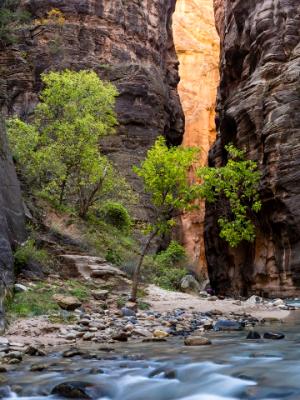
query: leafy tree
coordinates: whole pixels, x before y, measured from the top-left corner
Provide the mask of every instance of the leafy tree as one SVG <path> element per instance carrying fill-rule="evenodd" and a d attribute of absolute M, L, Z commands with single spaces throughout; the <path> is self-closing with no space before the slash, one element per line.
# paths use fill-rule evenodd
<path fill-rule="evenodd" d="M 245 159 L 245 153 L 231 145 L 225 147 L 229 155 L 229 160 L 225 166 L 218 168 L 205 167 L 198 169 L 197 173 L 202 182 L 199 188 L 199 196 L 203 198 L 209 203 L 214 203 L 222 198 L 227 200 L 229 205 L 228 212 L 225 214 L 226 206 L 223 207 L 223 215 L 218 221 L 220 228 L 220 237 L 226 240 L 231 247 L 236 247 L 242 240 L 253 241 L 255 237 L 255 228 L 251 217 L 253 213 L 257 213 L 261 208 L 261 202 L 259 198 L 258 188 L 261 175 L 257 168 L 257 163 L 253 161 Z"/>
<path fill-rule="evenodd" d="M 140 167 L 134 167 L 134 172 L 143 180 L 145 191 L 151 196 L 152 202 L 155 207 L 155 214 L 146 231 L 149 235 L 145 245 L 142 251 L 136 268 L 134 272 L 131 299 L 136 301 L 141 268 L 145 257 L 150 247 L 151 243 L 156 236 L 160 236 L 168 232 L 175 224 L 175 216 L 184 210 L 190 208 L 197 192 L 195 186 L 189 183 L 187 176 L 190 169 L 196 160 L 197 150 L 192 148 L 174 147 L 168 148 L 164 137 L 159 137 L 152 148 L 148 152 L 146 158 Z"/>
<path fill-rule="evenodd" d="M 18 6 L 20 2 L 19 0 L 2 0 L 0 4 L 0 44 L 3 46 L 11 44 L 16 41 L 16 37 L 14 34 L 14 29 L 20 24 L 28 21 L 30 17 L 28 13 L 19 9 Z"/>
<path fill-rule="evenodd" d="M 66 204 L 76 207 L 81 217 L 85 217 L 89 209 L 99 200 L 115 189 L 117 173 L 106 157 L 100 153 L 99 144 L 100 138 L 114 132 L 114 127 L 117 122 L 114 109 L 117 90 L 112 84 L 102 82 L 95 72 L 87 71 L 74 72 L 67 70 L 63 72 L 51 72 L 41 76 L 45 87 L 40 96 L 40 102 L 35 109 L 31 125 L 16 118 L 8 120 L 8 133 L 13 153 L 30 185 L 39 187 L 52 199 L 61 205 Z"/>

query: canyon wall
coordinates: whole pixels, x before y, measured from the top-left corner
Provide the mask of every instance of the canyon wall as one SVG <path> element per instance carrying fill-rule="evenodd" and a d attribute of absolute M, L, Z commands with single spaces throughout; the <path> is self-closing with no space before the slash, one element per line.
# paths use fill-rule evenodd
<path fill-rule="evenodd" d="M 215 120 L 215 108 L 217 88 L 219 81 L 219 37 L 216 30 L 214 17 L 213 0 L 177 0 L 175 13 L 173 19 L 174 41 L 176 50 L 180 64 L 179 68 L 180 82 L 178 88 L 185 116 L 185 130 L 183 142 L 184 146 L 194 146 L 200 148 L 199 166 L 207 163 L 208 152 L 216 137 Z M 196 273 L 203 276 L 207 275 L 204 241 L 204 225 L 205 205 L 201 202 L 199 210 L 182 216 L 181 239 L 187 250 L 191 262 Z"/>
<path fill-rule="evenodd" d="M 119 123 L 117 136 L 107 138 L 103 143 L 103 148 L 140 193 L 141 189 L 139 180 L 134 177 L 131 168 L 141 160 L 158 135 L 165 134 L 169 142 L 175 144 L 181 143 L 184 125 L 184 118 L 177 90 L 178 78 L 178 62 L 173 42 L 171 18 L 175 8 L 175 0 L 96 0 L 21 0 L 21 6 L 31 13 L 32 23 L 19 31 L 20 42 L 0 56 L 0 68 L 6 72 L 7 80 L 6 88 L 8 96 L 6 112 L 10 114 L 16 113 L 25 118 L 29 117 L 36 104 L 41 87 L 40 74 L 49 70 L 78 69 L 93 69 L 104 79 L 111 81 L 116 85 L 120 93 L 116 107 Z M 136 209 L 136 218 L 144 220 L 150 214 L 151 208 L 145 199 L 144 206 Z M 62 13 L 60 21 L 46 16 L 51 9 L 57 9 Z"/>
<path fill-rule="evenodd" d="M 299 295 L 300 287 L 300 120 L 300 5 L 298 0 L 222 0 L 215 0 L 216 21 L 221 38 L 221 80 L 217 104 L 217 117 L 218 133 L 217 140 L 210 153 L 210 165 L 221 165 L 227 161 L 223 146 L 230 142 L 246 150 L 248 157 L 257 161 L 262 174 L 260 191 L 263 204 L 262 210 L 256 219 L 257 237 L 254 244 L 244 243 L 235 249 L 229 249 L 218 236 L 217 221 L 221 204 L 207 207 L 205 236 L 208 267 L 212 284 L 219 293 L 247 295 L 253 293 L 271 296 L 286 296 Z"/>

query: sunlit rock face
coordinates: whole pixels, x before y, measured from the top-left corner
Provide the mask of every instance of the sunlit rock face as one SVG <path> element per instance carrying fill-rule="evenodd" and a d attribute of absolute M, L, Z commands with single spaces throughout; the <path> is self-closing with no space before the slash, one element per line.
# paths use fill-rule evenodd
<path fill-rule="evenodd" d="M 221 79 L 217 105 L 218 135 L 216 143 L 210 154 L 210 165 L 222 165 L 226 160 L 224 146 L 231 141 L 239 147 L 245 149 L 248 157 L 258 162 L 262 175 L 260 192 L 263 204 L 262 212 L 255 220 L 257 231 L 256 241 L 252 244 L 244 243 L 236 249 L 229 249 L 218 236 L 217 220 L 219 216 L 218 211 L 224 204 L 208 207 L 206 221 L 206 251 L 211 282 L 219 293 L 247 294 L 254 293 L 272 296 L 290 296 L 299 295 L 300 289 L 300 142 L 300 5 L 299 0 L 222 0 L 215 0 L 216 20 L 221 37 Z"/>
<path fill-rule="evenodd" d="M 206 165 L 208 152 L 215 139 L 216 134 L 215 123 L 215 107 L 217 87 L 219 82 L 219 37 L 216 30 L 214 17 L 213 0 L 177 0 L 176 9 L 173 19 L 174 40 L 177 54 L 180 62 L 179 71 L 180 79 L 179 92 L 185 116 L 185 132 L 183 142 L 184 146 L 194 146 L 200 148 L 199 165 Z M 184 215 L 182 219 L 182 238 L 196 273 L 206 275 L 207 273 L 204 244 L 204 222 L 205 206 L 201 203 L 200 210 Z"/>

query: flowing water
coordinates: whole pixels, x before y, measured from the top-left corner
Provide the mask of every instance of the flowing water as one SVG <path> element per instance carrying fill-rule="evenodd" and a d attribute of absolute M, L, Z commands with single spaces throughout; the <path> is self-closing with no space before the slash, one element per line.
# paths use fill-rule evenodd
<path fill-rule="evenodd" d="M 279 330 L 287 335 L 282 341 L 250 341 L 245 339 L 246 332 L 211 334 L 213 345 L 202 347 L 184 347 L 179 338 L 163 343 L 119 344 L 111 354 L 99 350 L 100 344 L 91 351 L 90 358 L 86 357 L 62 358 L 60 352 L 45 358 L 33 358 L 8 374 L 8 384 L 13 390 L 4 389 L 1 394 L 5 398 L 42 399 L 48 398 L 55 399 L 55 395 L 50 396 L 53 387 L 63 382 L 77 381 L 91 383 L 89 395 L 94 398 L 106 400 L 190 400 L 267 399 L 300 400 L 300 323 L 299 312 L 294 312 L 295 317 L 284 324 L 258 328 L 259 332 Z M 42 372 L 30 372 L 31 363 L 45 363 L 48 367 Z"/>

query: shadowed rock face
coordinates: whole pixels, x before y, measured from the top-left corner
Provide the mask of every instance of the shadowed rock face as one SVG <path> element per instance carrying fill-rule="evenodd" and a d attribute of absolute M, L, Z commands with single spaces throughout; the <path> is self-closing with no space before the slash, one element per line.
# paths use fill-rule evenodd
<path fill-rule="evenodd" d="M 234 250 L 230 250 L 218 236 L 217 221 L 220 204 L 215 207 L 208 207 L 206 218 L 206 251 L 210 275 L 213 286 L 220 292 L 232 292 L 244 294 L 252 292 L 275 296 L 287 296 L 299 294 L 300 288 L 300 148 L 299 142 L 300 138 L 300 5 L 298 0 L 258 0 L 215 0 L 217 26 L 221 36 L 221 81 L 219 91 L 217 109 L 218 136 L 217 141 L 210 154 L 210 165 L 221 165 L 227 159 L 223 146 L 230 142 L 245 149 L 249 158 L 257 160 L 262 173 L 261 192 L 263 203 L 263 209 L 256 221 L 258 234 L 255 244 L 244 244 Z"/>
<path fill-rule="evenodd" d="M 13 282 L 14 278 L 14 271 L 13 264 L 14 264 L 12 248 L 21 243 L 25 237 L 25 228 L 22 203 L 20 189 L 11 157 L 8 150 L 6 136 L 3 121 L 0 115 L 0 334 L 4 327 L 4 322 L 3 300 L 6 290 Z"/>
<path fill-rule="evenodd" d="M 3 66 L 11 71 L 8 77 L 7 88 L 9 95 L 7 113 L 17 113 L 24 117 L 29 116 L 37 101 L 37 93 L 41 90 L 40 74 L 51 69 L 58 70 L 67 69 L 93 69 L 104 79 L 112 81 L 118 88 L 120 95 L 117 101 L 117 110 L 119 122 L 118 134 L 105 140 L 103 144 L 104 149 L 130 179 L 139 192 L 141 189 L 138 181 L 132 174 L 131 167 L 139 162 L 159 134 L 165 134 L 171 143 L 178 144 L 182 141 L 184 118 L 177 92 L 178 76 L 178 63 L 173 42 L 171 20 L 176 0 L 96 0 L 22 0 L 22 6 L 31 12 L 33 19 L 32 26 L 25 27 L 21 35 L 20 45 L 5 54 L 0 61 Z M 36 21 L 46 17 L 46 13 L 53 8 L 60 9 L 66 21 L 62 25 L 50 23 L 41 25 Z M 147 216 L 146 206 L 137 210 L 138 217 L 143 219 Z"/>

